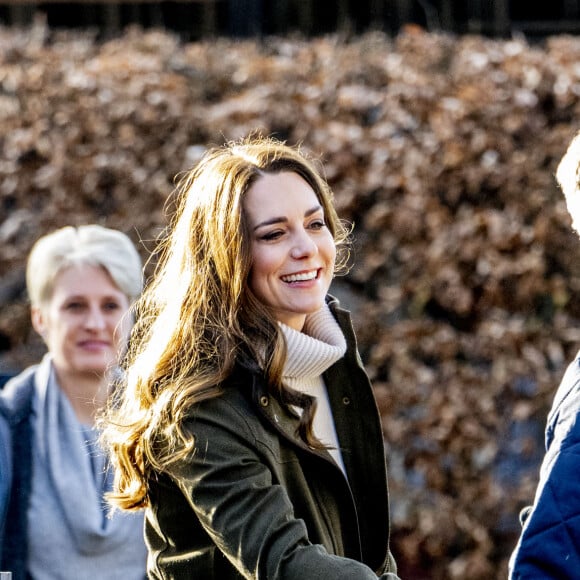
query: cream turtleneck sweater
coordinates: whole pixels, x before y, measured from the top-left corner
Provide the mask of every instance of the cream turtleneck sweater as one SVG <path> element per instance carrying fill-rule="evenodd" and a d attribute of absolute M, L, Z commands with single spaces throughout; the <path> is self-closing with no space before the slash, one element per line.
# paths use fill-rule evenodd
<path fill-rule="evenodd" d="M 280 327 L 286 339 L 288 354 L 283 373 L 283 382 L 291 388 L 316 398 L 317 408 L 313 423 L 313 431 L 317 438 L 328 447 L 328 451 L 346 475 L 326 387 L 321 374 L 346 353 L 346 341 L 341 329 L 326 304 L 319 311 L 307 316 L 302 333 L 280 323 Z"/>

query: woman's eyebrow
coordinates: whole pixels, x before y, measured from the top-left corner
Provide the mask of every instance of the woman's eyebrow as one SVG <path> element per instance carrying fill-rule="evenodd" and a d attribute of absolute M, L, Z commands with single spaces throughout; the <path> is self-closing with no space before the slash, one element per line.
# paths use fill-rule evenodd
<path fill-rule="evenodd" d="M 253 229 L 254 231 L 264 226 L 272 225 L 278 223 L 286 222 L 288 218 L 284 216 L 277 217 L 273 217 L 263 221 L 255 225 Z M 305 212 L 304 217 L 308 217 L 322 209 L 322 205 L 318 205 L 312 208 L 311 208 Z"/>

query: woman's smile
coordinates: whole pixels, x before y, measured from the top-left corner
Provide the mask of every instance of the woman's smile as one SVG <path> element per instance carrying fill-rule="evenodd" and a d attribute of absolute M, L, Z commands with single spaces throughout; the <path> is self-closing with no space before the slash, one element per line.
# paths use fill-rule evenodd
<path fill-rule="evenodd" d="M 317 269 L 309 272 L 298 273 L 294 274 L 287 275 L 282 277 L 282 281 L 289 283 L 301 282 L 313 280 L 318 277 L 319 270 Z"/>

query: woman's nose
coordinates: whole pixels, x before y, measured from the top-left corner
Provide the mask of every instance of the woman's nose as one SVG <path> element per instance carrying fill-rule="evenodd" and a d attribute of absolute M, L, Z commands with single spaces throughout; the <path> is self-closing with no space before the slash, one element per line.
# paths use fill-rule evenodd
<path fill-rule="evenodd" d="M 291 251 L 291 258 L 298 259 L 311 256 L 317 252 L 317 245 L 307 231 L 301 230 L 295 234 Z"/>
<path fill-rule="evenodd" d="M 87 315 L 85 319 L 85 327 L 99 329 L 105 327 L 105 320 L 100 308 L 96 307 L 90 307 L 87 312 Z"/>

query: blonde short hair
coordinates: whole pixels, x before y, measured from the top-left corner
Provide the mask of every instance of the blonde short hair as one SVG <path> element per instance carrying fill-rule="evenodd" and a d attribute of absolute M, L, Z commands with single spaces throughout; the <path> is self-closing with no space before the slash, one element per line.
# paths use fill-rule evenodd
<path fill-rule="evenodd" d="M 33 246 L 28 258 L 26 273 L 26 284 L 31 305 L 37 307 L 47 302 L 51 298 L 56 277 L 65 268 L 78 265 L 90 265 L 104 268 L 118 288 L 132 301 L 138 297 L 142 289 L 142 264 L 141 259 L 133 243 L 128 236 L 119 231 L 98 225 L 82 225 L 77 227 L 67 226 L 41 237 Z"/>
<path fill-rule="evenodd" d="M 580 234 L 580 182 L 579 178 L 580 172 L 580 131 L 572 140 L 558 166 L 556 174 L 556 178 L 565 196 L 568 210 L 572 220 L 572 226 L 575 231 Z"/>

